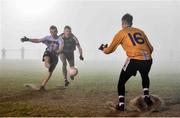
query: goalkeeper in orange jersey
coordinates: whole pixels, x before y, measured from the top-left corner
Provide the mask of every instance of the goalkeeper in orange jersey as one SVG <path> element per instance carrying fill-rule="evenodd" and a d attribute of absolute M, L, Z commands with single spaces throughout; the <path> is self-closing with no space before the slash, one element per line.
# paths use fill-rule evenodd
<path fill-rule="evenodd" d="M 149 84 L 150 86 L 149 74 L 151 67 L 152 63 L 152 59 L 151 55 L 153 51 L 153 48 L 144 32 L 138 28 L 132 27 L 133 16 L 129 14 L 125 14 L 122 18 L 122 29 L 117 33 L 113 39 L 111 44 L 109 46 L 107 45 L 102 45 L 98 48 L 101 50 L 106 54 L 109 54 L 115 51 L 118 46 L 121 45 L 125 51 L 128 57 L 123 67 L 119 78 L 118 87 L 119 102 L 117 106 L 116 105 L 116 109 L 120 111 L 124 111 L 125 105 L 124 106 L 125 98 L 125 84 L 130 77 L 136 75 L 137 71 L 139 71 L 142 79 L 142 84 L 144 95 L 144 102 L 149 106 L 151 106 L 153 103 L 149 95 Z"/>

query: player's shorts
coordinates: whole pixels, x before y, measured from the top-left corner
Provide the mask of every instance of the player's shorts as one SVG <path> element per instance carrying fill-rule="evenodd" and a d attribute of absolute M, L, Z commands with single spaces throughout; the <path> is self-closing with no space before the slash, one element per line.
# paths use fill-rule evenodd
<path fill-rule="evenodd" d="M 50 58 L 50 65 L 49 72 L 53 72 L 53 71 L 55 68 L 58 62 L 58 56 L 54 53 L 47 51 L 45 51 L 43 57 L 42 61 L 44 61 L 44 57 L 47 56 Z"/>
<path fill-rule="evenodd" d="M 151 68 L 152 63 L 152 59 L 148 60 L 141 60 L 131 59 L 127 59 L 124 65 L 122 70 L 126 73 L 126 75 L 130 77 L 131 76 L 136 76 L 138 70 L 140 73 L 147 74 L 148 74 Z"/>
<path fill-rule="evenodd" d="M 70 65 L 70 66 L 74 66 L 74 52 L 63 52 L 64 55 L 64 54 L 67 60 L 70 62 L 73 62 L 72 64 L 73 64 L 73 65 Z M 71 63 L 70 64 L 71 64 Z"/>

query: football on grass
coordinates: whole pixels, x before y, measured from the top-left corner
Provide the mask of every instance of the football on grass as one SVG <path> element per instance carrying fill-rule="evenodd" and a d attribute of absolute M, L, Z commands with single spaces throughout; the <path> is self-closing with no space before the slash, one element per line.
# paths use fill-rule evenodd
<path fill-rule="evenodd" d="M 68 70 L 69 76 L 72 77 L 76 76 L 78 73 L 78 69 L 74 67 L 70 67 Z"/>

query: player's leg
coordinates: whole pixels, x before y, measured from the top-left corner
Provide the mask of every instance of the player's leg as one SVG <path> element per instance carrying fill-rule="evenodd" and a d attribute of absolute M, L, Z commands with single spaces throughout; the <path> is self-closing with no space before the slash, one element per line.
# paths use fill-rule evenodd
<path fill-rule="evenodd" d="M 74 52 L 71 52 L 67 54 L 66 57 L 70 67 L 74 67 L 75 63 L 74 56 Z"/>
<path fill-rule="evenodd" d="M 44 79 L 43 78 L 43 82 L 42 82 L 40 90 L 44 90 L 45 87 L 47 83 L 51 77 L 54 70 L 58 62 L 58 57 L 56 55 L 50 54 L 49 57 L 50 61 L 49 59 L 50 65 L 48 69 L 48 72 Z M 44 59 L 46 57 L 45 55 Z M 45 62 L 45 59 L 44 60 Z"/>
<path fill-rule="evenodd" d="M 48 72 L 44 79 L 43 80 L 42 84 L 41 85 L 40 90 L 45 90 L 45 87 L 49 79 L 51 78 L 52 72 Z"/>
<path fill-rule="evenodd" d="M 67 54 L 67 59 L 70 67 L 74 67 L 75 66 L 74 53 L 75 52 L 72 52 Z M 72 81 L 73 79 L 74 81 L 74 77 L 70 77 Z"/>
<path fill-rule="evenodd" d="M 65 84 L 65 86 L 68 86 L 69 85 L 69 81 L 67 79 L 67 65 L 66 56 L 63 52 L 63 54 L 60 54 L 60 58 L 62 63 L 62 70 Z"/>
<path fill-rule="evenodd" d="M 135 77 L 137 70 L 135 65 L 136 65 L 134 61 L 132 60 L 130 60 L 128 59 L 125 64 L 121 72 L 119 79 L 118 86 L 118 90 L 119 102 L 117 106 L 116 107 L 117 110 L 124 111 L 125 101 L 125 85 L 129 78 L 134 75 Z"/>
<path fill-rule="evenodd" d="M 144 99 L 147 104 L 148 105 L 152 105 L 152 101 L 150 100 L 149 91 L 150 81 L 149 77 L 149 73 L 151 68 L 152 62 L 152 60 L 147 60 L 145 61 L 144 61 L 138 64 L 139 66 L 139 70 L 142 80 L 142 84 L 144 95 Z"/>
<path fill-rule="evenodd" d="M 49 56 L 45 56 L 43 57 L 44 65 L 45 67 L 49 69 L 50 65 L 50 57 Z"/>

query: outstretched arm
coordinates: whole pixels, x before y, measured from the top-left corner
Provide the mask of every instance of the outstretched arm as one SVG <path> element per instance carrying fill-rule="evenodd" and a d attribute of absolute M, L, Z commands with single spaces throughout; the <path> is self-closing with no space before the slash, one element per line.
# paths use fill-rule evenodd
<path fill-rule="evenodd" d="M 23 42 L 27 42 L 27 41 L 35 43 L 39 43 L 42 42 L 42 39 L 31 38 L 27 38 L 25 35 L 22 39 L 21 37 L 21 41 Z"/>
<path fill-rule="evenodd" d="M 30 39 L 30 42 L 37 43 L 43 42 L 42 41 L 42 39 Z"/>
<path fill-rule="evenodd" d="M 109 54 L 115 51 L 119 44 L 121 44 L 121 43 L 123 39 L 121 35 L 121 32 L 118 32 L 113 39 L 113 40 L 110 45 L 111 46 L 107 46 L 109 47 L 103 49 L 103 51 L 105 54 Z"/>

